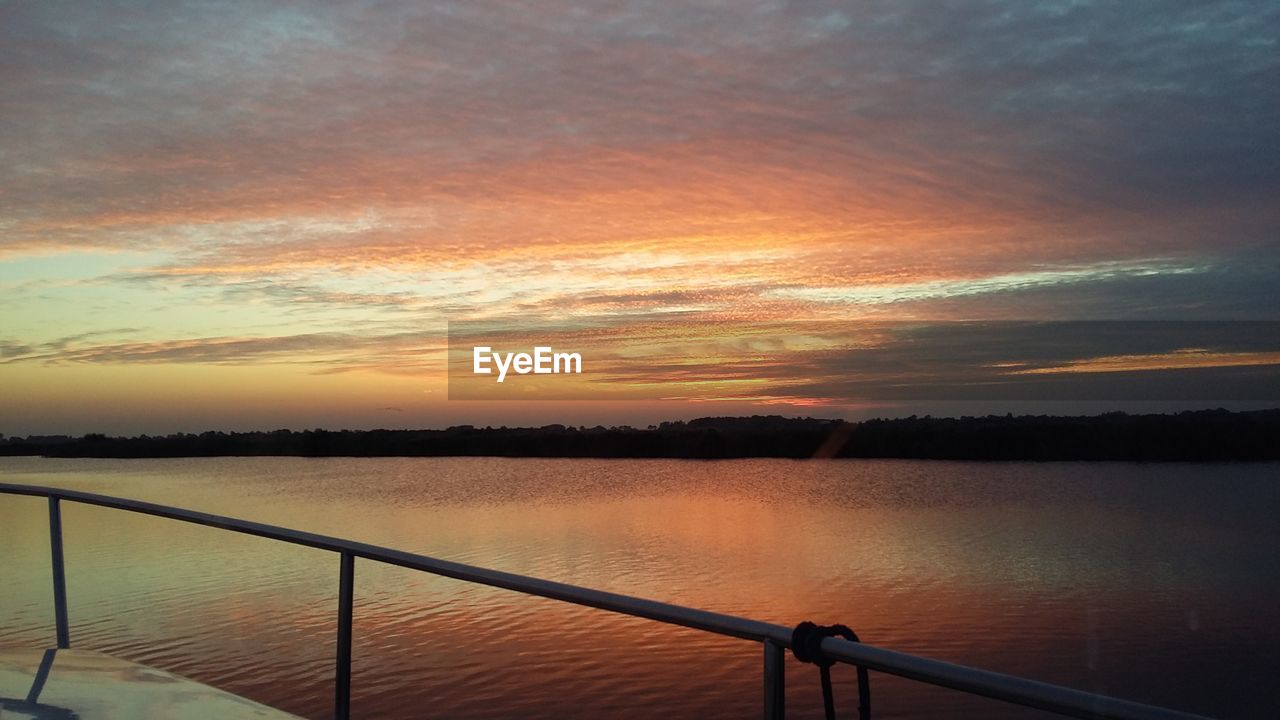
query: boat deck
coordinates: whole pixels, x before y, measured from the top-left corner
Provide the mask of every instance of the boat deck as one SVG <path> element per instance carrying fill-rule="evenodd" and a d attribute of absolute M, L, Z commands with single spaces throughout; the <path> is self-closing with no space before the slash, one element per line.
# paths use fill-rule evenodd
<path fill-rule="evenodd" d="M 298 717 L 236 695 L 157 669 L 124 660 L 93 650 L 57 649 L 0 648 L 0 716 L 40 718 L 44 720 L 135 720 L 141 718 L 165 718 L 176 720 L 215 718 L 222 720 L 284 720 Z"/>

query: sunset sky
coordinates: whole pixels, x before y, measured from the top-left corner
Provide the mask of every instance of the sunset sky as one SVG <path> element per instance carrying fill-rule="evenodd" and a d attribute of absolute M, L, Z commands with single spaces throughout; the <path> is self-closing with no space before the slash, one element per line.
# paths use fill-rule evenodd
<path fill-rule="evenodd" d="M 0 5 L 0 433 L 164 432 L 287 427 L 434 427 L 454 424 L 629 423 L 742 412 L 851 416 L 908 412 L 925 399 L 980 401 L 986 411 L 1034 409 L 1037 401 L 1185 401 L 1196 407 L 1280 399 L 1280 94 L 1280 4 L 1272 2 L 601 2 L 15 3 Z M 510 317 L 590 328 L 600 373 L 582 378 L 607 400 L 448 401 L 447 327 Z M 1053 392 L 882 392 L 923 363 L 957 383 L 1053 382 Z M 1083 395 L 1062 382 L 1083 375 L 1101 379 Z M 1155 384 L 1131 394 L 1130 375 Z M 873 347 L 875 362 L 849 360 Z"/>

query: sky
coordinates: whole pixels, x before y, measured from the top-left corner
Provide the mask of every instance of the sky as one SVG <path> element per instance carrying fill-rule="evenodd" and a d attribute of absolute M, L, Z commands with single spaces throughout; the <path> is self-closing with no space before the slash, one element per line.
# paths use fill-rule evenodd
<path fill-rule="evenodd" d="M 1280 6 L 1273 2 L 756 2 L 189 2 L 9 2 L 0 7 L 0 432 L 81 434 L 322 427 L 441 427 L 454 424 L 635 423 L 712 414 L 772 413 L 848 417 L 918 412 L 1277 405 L 1280 392 L 1280 70 Z M 515 391 L 486 400 L 449 400 L 449 329 L 493 321 L 556 328 L 584 351 L 584 375 L 539 397 Z"/>

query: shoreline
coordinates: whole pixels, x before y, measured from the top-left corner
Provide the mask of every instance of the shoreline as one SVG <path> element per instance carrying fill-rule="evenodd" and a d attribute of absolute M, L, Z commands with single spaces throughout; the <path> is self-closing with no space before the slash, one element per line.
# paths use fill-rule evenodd
<path fill-rule="evenodd" d="M 322 430 L 177 434 L 160 437 L 109 437 L 95 433 L 78 438 L 51 436 L 0 440 L 0 456 L 38 456 L 58 458 L 303 457 L 469 457 L 717 460 L 755 458 L 806 459 L 927 459 L 973 461 L 1017 461 L 1248 462 L 1280 460 L 1280 409 L 1238 412 L 1207 410 L 1164 415 L 1130 415 L 1118 412 L 1095 416 L 998 416 L 947 418 L 919 417 L 855 422 L 774 416 L 703 418 L 640 428 L 548 426 L 523 428 L 457 426 L 442 430 Z"/>

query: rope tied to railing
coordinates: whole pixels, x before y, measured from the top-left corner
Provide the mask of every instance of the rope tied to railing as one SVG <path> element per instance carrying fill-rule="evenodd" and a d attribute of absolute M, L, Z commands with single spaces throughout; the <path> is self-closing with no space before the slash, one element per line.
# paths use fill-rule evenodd
<path fill-rule="evenodd" d="M 853 642 L 860 642 L 858 636 L 849 627 L 839 624 L 828 626 L 821 626 L 809 621 L 803 621 L 793 629 L 791 647 L 794 657 L 801 662 L 814 664 L 819 667 L 826 720 L 835 720 L 835 709 L 830 674 L 830 668 L 835 662 L 824 655 L 821 649 L 822 640 L 827 637 L 840 637 Z M 869 674 L 865 667 L 856 665 L 859 700 L 858 717 L 862 720 L 870 720 L 870 701 Z"/>

